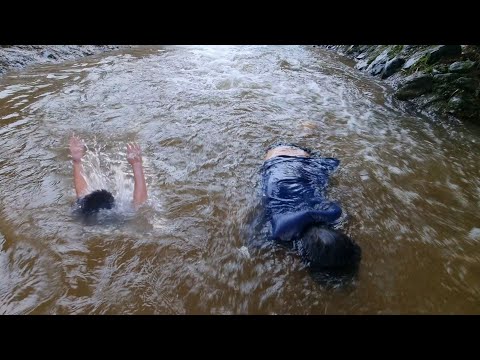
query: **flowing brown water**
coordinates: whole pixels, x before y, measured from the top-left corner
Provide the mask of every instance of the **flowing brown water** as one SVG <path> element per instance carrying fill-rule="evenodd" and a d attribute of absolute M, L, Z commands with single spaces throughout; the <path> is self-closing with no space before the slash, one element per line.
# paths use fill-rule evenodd
<path fill-rule="evenodd" d="M 480 129 L 471 126 L 449 125 L 406 114 L 389 100 L 389 89 L 351 68 L 343 59 L 326 51 L 300 46 L 193 46 L 185 47 L 142 47 L 57 65 L 38 66 L 2 77 L 0 86 L 0 314 L 149 314 L 357 314 L 480 313 Z M 332 179 L 329 197 L 339 201 L 348 217 L 342 228 L 362 246 L 363 256 L 358 275 L 347 287 L 327 288 L 315 282 L 297 257 L 284 251 L 270 251 L 255 257 L 244 250 L 244 232 L 258 197 L 259 171 L 266 146 L 277 140 L 299 143 L 340 159 L 342 165 Z M 74 200 L 71 165 L 68 155 L 68 135 L 73 131 L 84 138 L 89 148 L 85 163 L 91 187 L 105 186 L 115 194 L 124 217 L 110 223 L 87 226 L 71 215 L 70 207 Z M 135 215 L 123 210 L 132 195 L 132 176 L 125 158 L 125 143 L 136 140 L 144 147 L 144 164 L 151 201 Z"/>

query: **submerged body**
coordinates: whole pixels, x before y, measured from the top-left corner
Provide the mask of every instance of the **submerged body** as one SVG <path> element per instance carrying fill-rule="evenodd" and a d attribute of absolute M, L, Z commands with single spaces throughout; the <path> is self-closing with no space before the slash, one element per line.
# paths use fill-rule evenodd
<path fill-rule="evenodd" d="M 304 150 L 299 151 L 293 147 L 291 153 L 286 146 L 280 146 L 277 152 L 271 152 L 264 164 L 262 170 L 262 191 L 264 208 L 267 216 L 271 220 L 273 240 L 289 241 L 299 236 L 305 228 L 312 224 L 333 224 L 340 216 L 342 211 L 339 205 L 326 199 L 326 192 L 329 176 L 339 166 L 339 160 L 332 158 L 320 158 L 312 157 Z"/>
<path fill-rule="evenodd" d="M 326 193 L 329 177 L 339 165 L 339 160 L 332 158 L 313 157 L 310 152 L 295 145 L 279 145 L 269 150 L 261 170 L 262 182 L 262 222 L 267 223 L 269 230 L 267 236 L 269 240 L 297 250 L 308 263 L 310 267 L 331 268 L 353 265 L 360 260 L 360 248 L 349 237 L 332 227 L 342 214 L 341 208 L 337 203 L 330 201 L 326 198 Z"/>

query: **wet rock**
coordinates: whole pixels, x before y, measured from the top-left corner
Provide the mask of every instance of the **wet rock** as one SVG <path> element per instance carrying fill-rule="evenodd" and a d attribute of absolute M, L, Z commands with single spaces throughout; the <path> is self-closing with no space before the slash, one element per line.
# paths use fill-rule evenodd
<path fill-rule="evenodd" d="M 453 82 L 453 86 L 457 87 L 457 88 L 465 90 L 472 93 L 476 90 L 478 86 L 478 82 L 475 79 L 466 77 L 461 77 L 459 78 Z"/>
<path fill-rule="evenodd" d="M 396 72 L 402 67 L 406 60 L 402 58 L 396 57 L 386 63 L 382 74 L 380 78 L 385 79 L 392 75 Z"/>
<path fill-rule="evenodd" d="M 44 51 L 42 54 L 42 56 L 52 60 L 57 60 L 57 57 L 52 53 L 48 51 Z"/>
<path fill-rule="evenodd" d="M 460 45 L 441 45 L 431 50 L 430 51 L 427 60 L 427 64 L 432 64 L 438 62 L 440 59 L 445 58 L 457 56 L 460 56 L 462 52 L 462 49 Z"/>
<path fill-rule="evenodd" d="M 450 83 L 460 77 L 460 75 L 459 74 L 451 73 L 448 73 L 444 74 L 435 74 L 433 77 L 434 82 L 437 83 Z"/>
<path fill-rule="evenodd" d="M 433 68 L 432 73 L 440 74 L 447 73 L 448 71 L 448 66 L 444 65 L 438 65 Z"/>
<path fill-rule="evenodd" d="M 424 94 L 432 90 L 433 84 L 433 77 L 430 75 L 421 73 L 419 74 L 415 74 L 406 78 L 404 84 L 396 91 L 395 96 L 400 100 L 406 100 L 414 98 Z"/>
<path fill-rule="evenodd" d="M 383 70 L 389 58 L 388 57 L 388 52 L 389 51 L 385 50 L 372 61 L 368 67 L 367 70 L 370 74 L 375 76 L 376 75 L 380 74 Z"/>
<path fill-rule="evenodd" d="M 10 69 L 19 69 L 31 64 L 57 62 L 65 60 L 71 60 L 82 56 L 89 55 L 120 48 L 120 46 L 112 45 L 9 45 L 7 46 L 0 46 L 0 74 L 4 74 Z M 124 47 L 130 47 L 128 45 Z"/>
<path fill-rule="evenodd" d="M 405 63 L 403 66 L 404 69 L 408 69 L 416 64 L 420 59 L 427 54 L 427 51 L 421 51 L 414 53 Z"/>
<path fill-rule="evenodd" d="M 437 94 L 431 93 L 428 94 L 425 94 L 423 98 L 424 102 L 418 105 L 423 109 L 434 108 L 437 110 L 442 106 L 442 102 L 445 100 Z"/>
<path fill-rule="evenodd" d="M 478 117 L 480 111 L 480 107 L 475 97 L 463 91 L 459 91 L 453 96 L 452 96 L 448 102 L 447 107 L 448 112 L 452 114 L 459 115 L 466 118 Z"/>
<path fill-rule="evenodd" d="M 452 85 L 452 83 L 443 83 L 445 84 L 440 84 L 435 86 L 434 89 L 435 94 L 438 98 L 446 100 L 450 99 L 454 94 L 458 92 L 458 88 Z"/>
<path fill-rule="evenodd" d="M 354 45 L 350 46 L 346 51 L 346 54 L 349 55 L 356 53 L 359 49 L 360 46 L 358 45 Z"/>
<path fill-rule="evenodd" d="M 409 58 L 406 62 L 403 67 L 405 69 L 407 69 L 414 65 L 419 59 L 419 56 L 418 58 L 414 57 L 410 57 L 412 58 Z"/>
<path fill-rule="evenodd" d="M 458 95 L 453 97 L 449 100 L 448 105 L 450 110 L 453 111 L 460 109 L 463 103 L 463 100 L 461 96 Z"/>
<path fill-rule="evenodd" d="M 449 73 L 447 74 L 438 74 L 433 76 L 434 85 L 433 92 L 443 99 L 448 100 L 453 95 L 459 91 L 459 85 L 454 82 L 461 76 L 458 74 Z"/>
<path fill-rule="evenodd" d="M 471 71 L 476 65 L 476 63 L 472 61 L 468 60 L 466 61 L 460 61 L 452 63 L 449 67 L 449 71 L 452 72 L 461 73 L 465 73 Z"/>
<path fill-rule="evenodd" d="M 405 105 L 419 108 L 426 113 L 433 114 L 437 116 L 453 116 L 461 120 L 471 120 L 480 123 L 480 45 L 403 45 L 401 52 L 399 45 L 362 45 L 356 47 L 354 52 L 349 56 L 357 61 L 356 68 L 378 75 L 378 71 L 383 67 L 380 74 L 385 81 L 397 89 L 394 96 L 402 100 L 415 99 Z M 401 67 L 404 71 L 395 70 L 393 75 L 389 75 L 391 64 L 398 66 L 393 60 L 397 58 L 402 58 L 406 60 Z M 384 50 L 390 51 L 390 56 L 385 61 Z M 353 49 L 351 45 L 342 45 L 341 49 Z M 405 77 L 411 73 L 419 74 Z M 453 65 L 453 61 L 458 63 Z"/>
<path fill-rule="evenodd" d="M 351 46 L 345 50 L 345 54 L 355 57 L 356 59 L 358 55 L 361 58 L 363 58 L 373 51 L 374 51 L 375 46 L 356 45 L 352 46 Z"/>
<path fill-rule="evenodd" d="M 356 69 L 361 70 L 365 70 L 368 66 L 368 60 L 364 59 L 364 60 L 359 61 L 355 66 Z"/>

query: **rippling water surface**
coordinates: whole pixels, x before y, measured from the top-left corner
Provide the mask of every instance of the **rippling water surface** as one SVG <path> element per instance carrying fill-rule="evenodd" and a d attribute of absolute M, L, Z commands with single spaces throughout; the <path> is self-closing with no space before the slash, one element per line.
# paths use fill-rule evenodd
<path fill-rule="evenodd" d="M 0 77 L 0 314 L 26 314 L 305 314 L 480 313 L 480 277 L 480 129 L 463 125 L 444 125 L 434 120 L 408 115 L 389 100 L 389 89 L 351 68 L 347 61 L 329 52 L 305 46 L 182 46 L 174 47 L 140 47 L 57 65 L 42 65 Z M 363 257 L 358 276 L 347 286 L 329 289 L 315 282 L 295 255 L 273 250 L 256 257 L 245 251 L 245 229 L 258 199 L 257 185 L 265 147 L 277 140 L 295 142 L 342 160 L 341 167 L 332 178 L 329 197 L 340 202 L 348 218 L 341 227 L 362 246 Z M 73 131 L 85 138 L 88 148 L 85 165 L 90 186 L 110 188 L 119 204 L 117 221 L 87 226 L 71 215 L 70 208 L 74 200 L 71 165 L 68 155 L 68 135 Z M 132 174 L 125 158 L 125 143 L 136 140 L 144 147 L 144 164 L 151 201 L 136 214 L 127 212 L 133 188 Z"/>

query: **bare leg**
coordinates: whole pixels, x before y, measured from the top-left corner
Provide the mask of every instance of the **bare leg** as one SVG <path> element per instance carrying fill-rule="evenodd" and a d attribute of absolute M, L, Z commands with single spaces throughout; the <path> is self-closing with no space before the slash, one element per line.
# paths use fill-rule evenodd
<path fill-rule="evenodd" d="M 290 146 L 279 146 L 269 150 L 266 155 L 265 160 L 282 155 L 300 157 L 310 157 L 310 155 L 305 151 L 301 149 Z"/>
<path fill-rule="evenodd" d="M 138 144 L 127 144 L 127 159 L 132 167 L 134 174 L 134 186 L 133 201 L 135 206 L 137 207 L 143 204 L 148 198 L 146 184 L 144 175 L 142 162 L 141 149 Z"/>
<path fill-rule="evenodd" d="M 79 138 L 72 134 L 69 145 L 70 145 L 70 151 L 73 163 L 73 172 L 74 184 L 77 198 L 79 198 L 86 195 L 88 191 L 86 181 L 83 175 L 83 169 L 81 161 L 84 154 L 84 145 L 83 141 Z"/>

